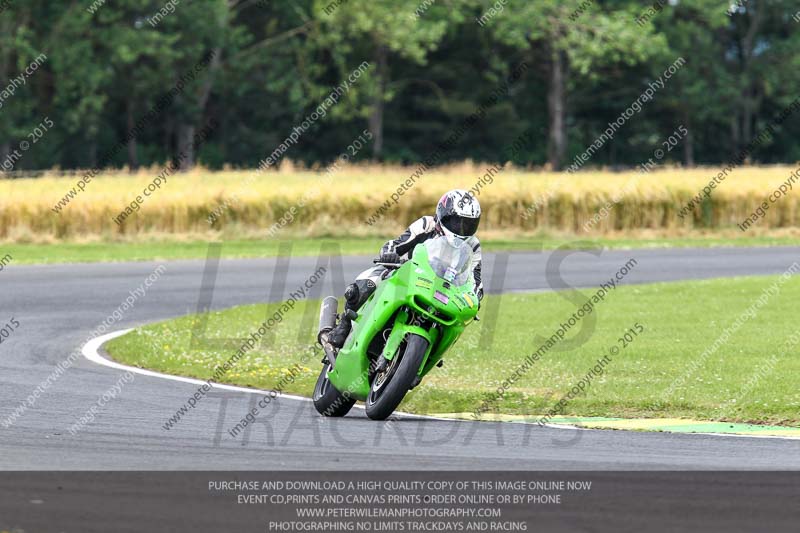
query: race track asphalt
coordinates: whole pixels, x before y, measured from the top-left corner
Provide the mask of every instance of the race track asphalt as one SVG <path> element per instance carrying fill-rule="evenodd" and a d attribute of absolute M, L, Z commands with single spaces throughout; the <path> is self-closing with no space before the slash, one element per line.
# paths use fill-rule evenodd
<path fill-rule="evenodd" d="M 643 470 L 800 469 L 800 442 L 791 440 L 612 431 L 582 431 L 513 424 L 463 422 L 404 418 L 388 424 L 368 421 L 360 409 L 340 421 L 322 420 L 309 402 L 280 398 L 245 437 L 232 438 L 224 431 L 243 417 L 254 395 L 215 391 L 169 432 L 161 426 L 196 390 L 196 385 L 137 375 L 120 396 L 101 409 L 95 421 L 73 437 L 67 430 L 101 395 L 119 381 L 122 372 L 79 359 L 37 399 L 36 404 L 6 428 L 2 423 L 69 354 L 84 344 L 88 337 L 160 263 L 138 263 L 7 266 L 0 274 L 1 325 L 13 317 L 21 325 L 0 347 L 0 470 L 374 470 L 450 469 L 455 470 Z M 633 257 L 638 262 L 624 280 L 624 284 L 735 276 L 779 274 L 800 257 L 800 247 L 773 248 L 672 249 L 566 253 L 561 269 L 565 282 L 574 287 L 597 287 Z M 301 257 L 289 259 L 221 260 L 210 307 L 220 309 L 242 304 L 283 299 L 314 271 L 319 258 Z M 111 329 L 121 329 L 197 311 L 205 261 L 167 261 L 162 276 Z M 554 275 L 546 275 L 548 260 L 553 268 L 554 252 L 486 255 L 483 275 L 491 292 L 559 289 Z M 324 283 L 317 286 L 323 294 L 341 294 L 343 283 L 371 264 L 369 257 L 343 257 L 341 271 L 334 260 Z M 287 270 L 285 287 L 272 288 L 275 268 Z M 505 276 L 492 276 L 506 260 L 508 267 Z"/>

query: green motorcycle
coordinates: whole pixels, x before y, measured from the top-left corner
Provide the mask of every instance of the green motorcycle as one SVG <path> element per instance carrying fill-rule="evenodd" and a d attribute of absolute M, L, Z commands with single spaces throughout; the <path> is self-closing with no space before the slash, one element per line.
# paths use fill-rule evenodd
<path fill-rule="evenodd" d="M 442 358 L 462 334 L 468 324 L 477 318 L 479 304 L 472 274 L 473 253 L 470 246 L 462 241 L 451 242 L 442 235 L 417 245 L 409 261 L 394 265 L 376 262 L 390 269 L 390 274 L 377 288 L 352 319 L 352 329 L 342 348 L 337 351 L 327 340 L 327 335 L 335 326 L 339 301 L 331 296 L 322 302 L 318 339 L 324 350 L 323 369 L 317 381 L 313 396 L 314 405 L 321 415 L 338 418 L 347 414 L 357 400 L 365 402 L 367 417 L 382 421 L 391 415 L 409 391 L 417 386 L 433 367 L 442 365 Z"/>

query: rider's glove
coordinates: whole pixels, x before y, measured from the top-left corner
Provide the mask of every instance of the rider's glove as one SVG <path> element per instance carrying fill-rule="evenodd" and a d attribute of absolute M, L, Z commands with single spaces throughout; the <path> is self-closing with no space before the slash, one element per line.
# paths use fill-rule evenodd
<path fill-rule="evenodd" d="M 379 258 L 379 262 L 382 263 L 399 264 L 401 261 L 400 256 L 395 252 L 383 252 Z"/>

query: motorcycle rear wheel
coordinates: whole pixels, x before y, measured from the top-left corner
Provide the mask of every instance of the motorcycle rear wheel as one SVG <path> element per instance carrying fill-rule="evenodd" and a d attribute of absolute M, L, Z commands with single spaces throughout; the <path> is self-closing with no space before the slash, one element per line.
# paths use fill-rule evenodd
<path fill-rule="evenodd" d="M 324 365 L 316 384 L 313 396 L 313 402 L 315 407 L 320 414 L 327 417 L 344 417 L 351 409 L 356 401 L 348 395 L 340 393 L 333 385 L 328 378 L 327 374 L 331 368 L 330 364 Z"/>

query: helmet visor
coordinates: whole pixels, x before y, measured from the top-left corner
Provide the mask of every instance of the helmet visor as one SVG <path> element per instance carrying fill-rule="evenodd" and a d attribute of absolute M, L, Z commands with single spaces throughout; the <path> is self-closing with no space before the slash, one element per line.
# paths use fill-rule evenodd
<path fill-rule="evenodd" d="M 480 218 L 472 218 L 466 217 L 456 214 L 448 214 L 441 219 L 441 224 L 449 231 L 459 236 L 468 237 L 475 235 L 479 226 Z"/>

